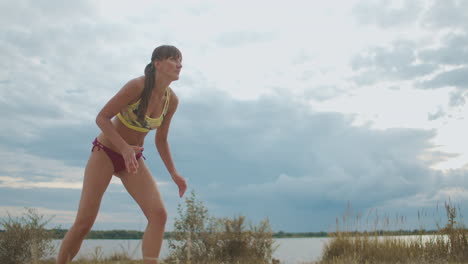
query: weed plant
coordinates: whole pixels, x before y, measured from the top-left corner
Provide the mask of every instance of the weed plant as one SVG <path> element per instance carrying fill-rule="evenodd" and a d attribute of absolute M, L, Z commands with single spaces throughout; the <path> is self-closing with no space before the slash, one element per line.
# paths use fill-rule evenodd
<path fill-rule="evenodd" d="M 246 220 L 244 216 L 239 216 L 231 218 L 221 218 L 209 217 L 207 209 L 202 202 L 197 201 L 194 191 L 185 199 L 185 207 L 179 206 L 179 217 L 175 220 L 173 236 L 168 241 L 171 252 L 165 263 L 176 264 L 174 263 L 207 264 L 214 263 L 235 264 L 239 263 L 246 264 L 256 264 L 277 263 L 272 258 L 272 254 L 276 248 L 272 237 L 273 233 L 270 227 L 268 219 L 261 221 L 258 225 L 246 224 Z"/>
<path fill-rule="evenodd" d="M 0 264 L 39 263 L 39 259 L 40 259 L 50 254 L 54 249 L 52 245 L 51 233 L 44 226 L 50 221 L 39 215 L 35 209 L 27 208 L 25 213 L 21 217 L 15 218 L 10 215 L 5 219 L 0 220 L 0 230 L 5 230 L 0 233 Z"/>
<path fill-rule="evenodd" d="M 374 232 L 359 232 L 355 226 L 354 231 L 350 231 L 350 227 L 359 222 L 360 216 L 357 216 L 355 221 L 349 224 L 348 215 L 345 216 L 341 225 L 337 222 L 337 232 L 334 233 L 331 241 L 325 246 L 320 264 L 377 263 L 403 263 L 432 264 L 449 263 L 453 264 L 458 263 L 468 263 L 468 231 L 463 224 L 462 218 L 459 214 L 460 211 L 449 202 L 445 204 L 445 211 L 447 218 L 447 223 L 443 228 L 437 223 L 438 229 L 434 235 L 426 236 L 421 228 L 420 235 L 412 236 L 380 236 L 381 232 L 378 231 L 378 226 L 380 222 L 377 216 L 374 225 Z M 382 224 L 388 227 L 390 222 L 389 218 L 384 218 Z M 400 223 L 404 222 L 404 218 L 400 218 Z"/>

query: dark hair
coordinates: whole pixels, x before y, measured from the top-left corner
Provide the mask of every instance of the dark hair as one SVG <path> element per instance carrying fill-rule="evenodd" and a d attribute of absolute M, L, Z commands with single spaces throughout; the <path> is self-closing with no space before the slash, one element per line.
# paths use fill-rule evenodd
<path fill-rule="evenodd" d="M 145 82 L 143 91 L 141 95 L 141 99 L 137 114 L 138 121 L 143 125 L 145 121 L 145 116 L 148 105 L 148 103 L 155 85 L 155 74 L 154 61 L 163 60 L 173 57 L 176 58 L 181 58 L 182 56 L 181 52 L 174 46 L 168 45 L 163 45 L 154 49 L 153 54 L 152 52 L 151 62 L 146 66 L 144 70 L 145 78 Z"/>

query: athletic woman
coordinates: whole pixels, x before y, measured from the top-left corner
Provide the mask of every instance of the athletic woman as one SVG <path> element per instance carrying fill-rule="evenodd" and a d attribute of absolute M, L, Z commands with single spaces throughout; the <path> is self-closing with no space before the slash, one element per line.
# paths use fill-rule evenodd
<path fill-rule="evenodd" d="M 182 55 L 176 47 L 164 45 L 156 48 L 152 54 L 151 61 L 145 68 L 145 75 L 131 80 L 113 97 L 106 104 L 97 116 L 96 123 L 102 131 L 94 141 L 89 159 L 85 170 L 83 186 L 77 215 L 74 223 L 65 236 L 62 242 L 57 259 L 57 264 L 64 264 L 70 262 L 78 252 L 84 238 L 90 230 L 96 218 L 100 205 L 102 197 L 113 175 L 119 177 L 126 189 L 140 207 L 147 219 L 148 223 L 142 239 L 142 251 L 144 264 L 157 264 L 162 243 L 167 215 L 158 187 L 144 161 L 143 150 L 144 139 L 150 130 L 157 129 L 155 136 L 155 145 L 166 167 L 179 190 L 179 196 L 182 197 L 187 188 L 186 180 L 177 172 L 174 164 L 167 139 L 171 120 L 178 106 L 178 98 L 170 87 L 171 82 L 178 80 L 181 69 Z"/>

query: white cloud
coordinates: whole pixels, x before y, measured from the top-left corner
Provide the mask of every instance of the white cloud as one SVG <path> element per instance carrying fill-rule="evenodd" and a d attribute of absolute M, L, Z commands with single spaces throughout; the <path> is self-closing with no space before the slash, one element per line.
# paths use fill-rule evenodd
<path fill-rule="evenodd" d="M 82 180 L 84 170 L 83 167 L 67 166 L 63 161 L 59 160 L 50 159 L 29 154 L 24 149 L 2 149 L 0 152 L 0 159 L 1 167 L 0 172 L 4 178 L 3 180 L 12 183 L 19 182 L 22 177 L 26 177 L 30 180 L 53 179 L 59 179 L 64 182 L 77 182 Z"/>
<path fill-rule="evenodd" d="M 423 1 L 415 0 L 365 0 L 359 2 L 353 9 L 359 22 L 365 24 L 376 24 L 381 27 L 386 28 L 406 26 L 417 21 L 420 13 L 423 9 L 424 6 Z"/>
<path fill-rule="evenodd" d="M 424 16 L 423 25 L 428 27 L 443 28 L 453 29 L 464 28 L 466 29 L 466 27 L 468 20 L 468 14 L 464 11 L 468 8 L 468 4 L 466 1 L 454 0 L 434 0 L 436 1 L 431 1 L 431 5 Z"/>
<path fill-rule="evenodd" d="M 57 224 L 66 223 L 73 223 L 76 215 L 76 211 L 66 210 L 56 210 L 43 207 L 34 207 L 35 212 L 40 216 L 44 216 L 44 220 L 52 219 L 54 223 L 59 223 Z M 9 217 L 15 218 L 23 216 L 27 212 L 27 208 L 31 207 L 9 206 L 0 206 L 0 218 L 4 218 Z"/>
<path fill-rule="evenodd" d="M 44 207 L 38 206 L 40 207 L 34 207 L 35 212 L 45 220 L 51 219 L 52 221 L 48 225 L 49 228 L 57 227 L 57 225 L 66 224 L 67 226 L 73 223 L 75 219 L 76 215 L 76 211 L 72 210 L 61 210 L 51 209 Z M 135 218 L 134 216 L 130 216 L 125 213 L 120 213 L 100 212 L 96 218 L 96 222 L 105 223 L 129 223 L 134 222 Z M 10 217 L 15 218 L 23 216 L 27 211 L 28 207 L 10 206 L 0 206 L 0 218 L 5 218 Z"/>
<path fill-rule="evenodd" d="M 4 176 L 0 176 L 0 187 L 13 188 L 21 188 L 25 189 L 38 188 L 49 188 L 72 189 L 81 189 L 82 185 L 82 181 L 70 182 L 64 180 L 44 181 L 29 181 L 23 178 Z"/>
<path fill-rule="evenodd" d="M 0 187 L 22 189 L 40 188 L 67 189 L 81 189 L 83 183 L 85 162 L 82 167 L 66 165 L 63 161 L 29 154 L 23 150 L 17 149 L 8 151 L 0 151 Z M 113 177 L 110 183 L 119 186 L 123 191 L 123 186 L 119 178 Z M 169 183 L 162 181 L 157 184 L 163 186 Z"/>

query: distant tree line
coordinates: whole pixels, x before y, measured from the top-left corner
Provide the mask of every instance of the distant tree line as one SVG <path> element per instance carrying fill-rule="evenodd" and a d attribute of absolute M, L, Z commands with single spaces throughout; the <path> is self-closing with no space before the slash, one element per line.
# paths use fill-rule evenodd
<path fill-rule="evenodd" d="M 128 230 L 106 230 L 108 231 L 91 230 L 85 239 L 141 239 L 144 233 L 140 231 Z M 329 233 L 325 232 L 299 232 L 301 233 L 293 232 L 287 232 L 282 231 L 273 233 L 272 238 L 295 238 L 318 237 L 327 237 Z M 67 231 L 67 229 L 51 229 L 50 231 L 52 234 L 53 239 L 62 239 Z M 169 239 L 174 238 L 175 234 L 174 232 L 165 232 L 164 237 L 165 239 Z"/>
<path fill-rule="evenodd" d="M 93 230 L 88 233 L 86 239 L 141 239 L 143 235 L 143 232 L 139 231 L 129 230 L 108 230 L 104 231 L 98 230 Z M 53 239 L 62 239 L 65 235 L 65 233 L 69 230 L 65 229 L 51 229 L 50 231 L 52 234 Z"/>
<path fill-rule="evenodd" d="M 288 232 L 280 231 L 273 234 L 273 238 L 296 238 L 315 237 L 327 237 L 329 233 L 325 232 Z"/>
<path fill-rule="evenodd" d="M 144 232 L 132 230 L 109 230 L 105 231 L 95 230 L 91 230 L 86 239 L 93 239 L 142 239 L 143 233 Z M 438 230 L 413 229 L 415 230 L 402 230 L 390 231 L 386 230 L 366 231 L 360 231 L 346 232 L 353 234 L 365 234 L 383 236 L 419 235 L 427 235 L 436 234 Z M 288 232 L 281 231 L 273 233 L 272 238 L 296 238 L 319 237 L 330 237 L 334 235 L 334 232 Z M 67 231 L 67 229 L 49 229 L 53 239 L 62 239 Z M 165 232 L 164 238 L 167 239 L 174 238 L 174 232 Z M 6 231 L 0 230 L 0 233 Z"/>
<path fill-rule="evenodd" d="M 338 232 L 341 234 L 356 235 L 361 235 L 380 236 L 401 236 L 422 235 L 431 235 L 438 234 L 441 232 L 437 230 L 436 230 L 414 229 L 412 230 L 395 230 L 391 231 L 387 230 L 362 231 L 342 231 Z M 335 232 L 331 232 L 328 236 L 335 236 L 336 234 Z"/>

